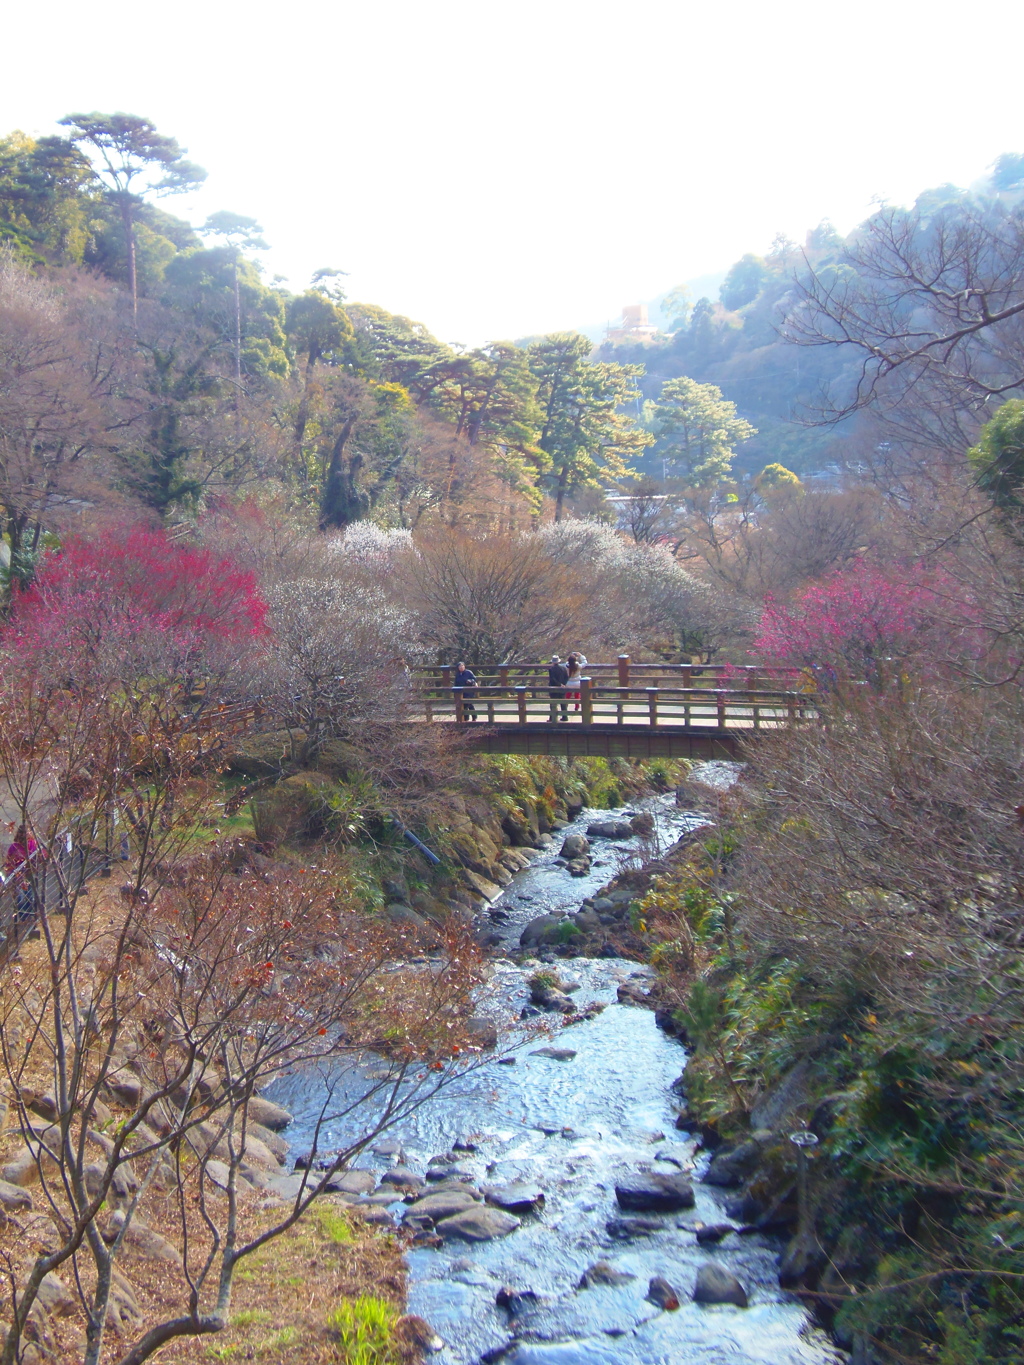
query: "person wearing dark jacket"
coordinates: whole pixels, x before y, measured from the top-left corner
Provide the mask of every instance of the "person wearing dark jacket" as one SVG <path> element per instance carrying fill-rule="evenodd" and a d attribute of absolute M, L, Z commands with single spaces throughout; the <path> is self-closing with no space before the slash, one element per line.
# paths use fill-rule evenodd
<path fill-rule="evenodd" d="M 467 667 L 465 663 L 460 661 L 457 665 L 453 683 L 453 689 L 457 698 L 461 694 L 463 722 L 470 717 L 474 723 L 478 719 L 473 701 L 476 695 L 477 681 L 474 673 Z"/>
<path fill-rule="evenodd" d="M 551 656 L 551 662 L 548 670 L 550 707 L 550 723 L 568 721 L 565 687 L 569 676 L 567 670 L 560 660 L 557 654 Z M 556 716 L 559 700 L 561 705 L 561 717 Z"/>

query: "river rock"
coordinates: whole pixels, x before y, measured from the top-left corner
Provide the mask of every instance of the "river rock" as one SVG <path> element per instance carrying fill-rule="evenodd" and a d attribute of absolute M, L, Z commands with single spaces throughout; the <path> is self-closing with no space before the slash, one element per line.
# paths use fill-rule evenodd
<path fill-rule="evenodd" d="M 618 1240 L 630 1240 L 639 1236 L 648 1236 L 665 1230 L 666 1225 L 659 1219 L 651 1217 L 622 1217 L 609 1220 L 606 1224 L 606 1230 L 609 1236 Z"/>
<path fill-rule="evenodd" d="M 33 1207 L 33 1200 L 27 1190 L 20 1186 L 0 1178 L 0 1208 L 5 1213 L 16 1213 L 29 1210 Z"/>
<path fill-rule="evenodd" d="M 501 895 L 501 886 L 469 868 L 462 868 L 462 876 L 472 890 L 476 892 L 488 902 L 495 900 Z"/>
<path fill-rule="evenodd" d="M 619 1003 L 631 1005 L 648 1005 L 650 1000 L 650 994 L 639 983 L 627 981 L 617 987 L 617 999 Z"/>
<path fill-rule="evenodd" d="M 525 1214 L 535 1212 L 544 1206 L 545 1194 L 539 1187 L 523 1182 L 513 1182 L 505 1185 L 482 1187 L 482 1192 L 487 1203 L 513 1214 Z"/>
<path fill-rule="evenodd" d="M 556 987 L 544 984 L 531 983 L 531 1000 L 539 1007 L 547 1010 L 564 1014 L 576 1013 L 576 1005 L 567 995 Z"/>
<path fill-rule="evenodd" d="M 740 1281 L 719 1263 L 709 1262 L 700 1267 L 693 1292 L 693 1302 L 707 1304 L 731 1304 L 743 1308 L 748 1307 L 748 1296 Z"/>
<path fill-rule="evenodd" d="M 418 932 L 427 930 L 429 926 L 428 921 L 408 905 L 399 902 L 395 902 L 386 906 L 385 915 L 390 923 L 400 928 L 408 928 Z"/>
<path fill-rule="evenodd" d="M 53 1316 L 70 1316 L 76 1312 L 76 1301 L 59 1277 L 54 1272 L 49 1272 L 43 1278 L 38 1287 L 38 1301 L 45 1312 Z"/>
<path fill-rule="evenodd" d="M 666 1174 L 654 1172 L 637 1172 L 621 1178 L 616 1182 L 615 1189 L 616 1199 L 621 1209 L 648 1212 L 673 1212 L 694 1207 L 695 1200 L 692 1185 L 689 1179 L 681 1174 Z"/>
<path fill-rule="evenodd" d="M 631 816 L 629 822 L 632 832 L 644 836 L 652 835 L 656 828 L 656 822 L 653 813 L 642 811 Z"/>
<path fill-rule="evenodd" d="M 446 1238 L 456 1237 L 472 1241 L 485 1241 L 508 1235 L 521 1225 L 519 1219 L 498 1209 L 475 1206 L 436 1223 L 436 1232 Z"/>
<path fill-rule="evenodd" d="M 562 915 L 550 914 L 545 914 L 530 921 L 523 929 L 520 936 L 520 946 L 524 948 L 533 947 L 550 942 L 554 942 L 557 936 L 558 929 L 563 920 Z"/>
<path fill-rule="evenodd" d="M 458 1182 L 471 1182 L 475 1179 L 474 1174 L 469 1168 L 455 1163 L 441 1163 L 435 1164 L 431 1162 L 426 1171 L 426 1180 L 431 1183 L 441 1181 Z"/>
<path fill-rule="evenodd" d="M 559 856 L 568 860 L 583 858 L 590 853 L 590 845 L 587 838 L 579 834 L 573 834 L 566 837 L 560 851 Z"/>
<path fill-rule="evenodd" d="M 653 1276 L 650 1281 L 646 1299 L 666 1311 L 676 1311 L 681 1307 L 677 1292 L 669 1282 L 663 1276 Z"/>
<path fill-rule="evenodd" d="M 529 1055 L 542 1057 L 565 1062 L 573 1060 L 577 1055 L 576 1050 L 548 1046 L 531 1051 Z"/>
<path fill-rule="evenodd" d="M 603 927 L 602 921 L 599 915 L 591 910 L 581 910 L 574 918 L 576 926 L 585 934 L 599 933 Z"/>
<path fill-rule="evenodd" d="M 111 1269 L 111 1281 L 106 1318 L 107 1326 L 122 1336 L 137 1332 L 143 1323 L 144 1317 L 131 1284 L 114 1265 Z"/>
<path fill-rule="evenodd" d="M 588 876 L 591 869 L 591 864 L 589 858 L 572 859 L 565 865 L 571 876 L 579 878 Z"/>
<path fill-rule="evenodd" d="M 606 820 L 592 823 L 587 827 L 586 833 L 589 838 L 598 838 L 612 840 L 628 839 L 632 837 L 633 831 L 629 823 L 624 820 Z"/>
<path fill-rule="evenodd" d="M 398 1166 L 384 1173 L 381 1177 L 380 1184 L 394 1187 L 398 1192 L 416 1192 L 422 1190 L 425 1182 L 421 1176 L 404 1166 Z"/>
<path fill-rule="evenodd" d="M 399 1338 L 422 1351 L 434 1353 L 444 1350 L 445 1342 L 426 1320 L 417 1315 L 404 1315 L 395 1323 L 395 1333 Z"/>
<path fill-rule="evenodd" d="M 717 1223 L 699 1227 L 696 1231 L 696 1240 L 699 1245 L 708 1245 L 717 1243 L 730 1233 L 737 1230 L 733 1223 Z"/>
<path fill-rule="evenodd" d="M 617 1270 L 607 1261 L 602 1260 L 595 1263 L 586 1269 L 578 1285 L 579 1290 L 602 1286 L 620 1286 L 632 1281 L 637 1277 L 633 1274 Z"/>
<path fill-rule="evenodd" d="M 248 1101 L 247 1110 L 249 1118 L 273 1132 L 280 1132 L 292 1122 L 292 1115 L 282 1107 L 260 1096 L 254 1096 Z"/>
<path fill-rule="evenodd" d="M 403 1222 L 412 1222 L 423 1219 L 428 1219 L 433 1223 L 446 1219 L 477 1205 L 480 1197 L 467 1191 L 448 1191 L 443 1193 L 431 1194 L 417 1200 L 409 1206 L 403 1216 Z"/>
<path fill-rule="evenodd" d="M 334 1192 L 356 1195 L 365 1195 L 371 1193 L 377 1185 L 376 1177 L 373 1172 L 361 1169 L 355 1169 L 335 1174 L 330 1183 L 330 1189 Z"/>
<path fill-rule="evenodd" d="M 404 1166 L 406 1159 L 405 1149 L 399 1139 L 384 1139 L 373 1146 L 371 1150 L 374 1155 L 385 1158 L 393 1158 Z"/>
<path fill-rule="evenodd" d="M 772 1138 L 770 1132 L 751 1138 L 728 1150 L 721 1150 L 716 1153 L 703 1177 L 704 1183 L 724 1188 L 737 1188 L 754 1173 L 760 1161 L 763 1148 Z"/>

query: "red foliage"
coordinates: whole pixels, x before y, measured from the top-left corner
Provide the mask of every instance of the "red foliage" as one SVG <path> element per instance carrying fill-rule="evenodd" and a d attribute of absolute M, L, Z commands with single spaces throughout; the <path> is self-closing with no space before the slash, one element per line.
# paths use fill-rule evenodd
<path fill-rule="evenodd" d="M 254 575 L 240 570 L 233 560 L 192 544 L 171 539 L 165 532 L 137 526 L 120 535 L 110 530 L 91 540 L 75 538 L 46 560 L 30 589 L 16 595 L 4 643 L 27 655 L 80 653 L 84 646 L 89 652 L 152 654 L 154 647 L 168 661 L 195 663 L 214 646 L 254 639 L 265 634 L 267 606 L 259 593 Z"/>
<path fill-rule="evenodd" d="M 884 659 L 904 660 L 913 655 L 940 653 L 969 645 L 975 614 L 961 591 L 941 572 L 918 565 L 878 568 L 861 561 L 800 592 L 791 606 L 767 598 L 754 648 L 771 660 L 809 665 L 830 664 L 860 670 Z"/>

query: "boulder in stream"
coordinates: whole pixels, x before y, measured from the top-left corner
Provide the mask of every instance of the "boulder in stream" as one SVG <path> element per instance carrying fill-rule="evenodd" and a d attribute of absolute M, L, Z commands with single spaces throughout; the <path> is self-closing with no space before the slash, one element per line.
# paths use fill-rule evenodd
<path fill-rule="evenodd" d="M 498 1209 L 475 1205 L 436 1223 L 436 1232 L 444 1238 L 459 1238 L 471 1241 L 486 1241 L 507 1235 L 520 1227 L 520 1220 L 512 1215 Z"/>
<path fill-rule="evenodd" d="M 588 840 L 585 836 L 578 834 L 573 834 L 566 837 L 560 851 L 559 856 L 568 860 L 584 858 L 590 853 L 590 845 Z"/>
<path fill-rule="evenodd" d="M 673 1212 L 694 1207 L 694 1192 L 690 1181 L 684 1174 L 666 1174 L 654 1172 L 637 1172 L 623 1177 L 616 1181 L 615 1192 L 618 1205 L 624 1210 L 648 1212 Z"/>
<path fill-rule="evenodd" d="M 605 1286 L 619 1286 L 632 1281 L 636 1278 L 634 1274 L 617 1270 L 609 1262 L 601 1260 L 588 1267 L 579 1281 L 578 1288 L 583 1289 Z"/>
<path fill-rule="evenodd" d="M 652 1217 L 620 1217 L 609 1220 L 606 1224 L 606 1230 L 609 1236 L 618 1240 L 631 1240 L 639 1236 L 649 1236 L 665 1230 L 666 1226 L 660 1219 Z"/>
<path fill-rule="evenodd" d="M 573 1060 L 577 1055 L 576 1051 L 572 1049 L 553 1047 L 548 1046 L 531 1051 L 530 1056 L 536 1056 L 566 1062 Z"/>
<path fill-rule="evenodd" d="M 448 1191 L 436 1194 L 429 1194 L 415 1201 L 406 1209 L 402 1220 L 408 1224 L 425 1220 L 435 1223 L 453 1216 L 479 1204 L 479 1197 L 475 1192 L 465 1191 Z"/>
<path fill-rule="evenodd" d="M 714 1262 L 708 1262 L 700 1267 L 693 1292 L 693 1302 L 705 1304 L 731 1304 L 743 1308 L 748 1306 L 748 1296 L 740 1281 L 724 1267 Z"/>
<path fill-rule="evenodd" d="M 588 838 L 599 838 L 611 840 L 620 840 L 632 838 L 634 832 L 629 822 L 624 820 L 604 820 L 589 824 L 586 831 Z"/>
<path fill-rule="evenodd" d="M 545 1194 L 539 1187 L 523 1182 L 513 1182 L 508 1184 L 495 1186 L 483 1186 L 482 1191 L 487 1203 L 510 1213 L 517 1214 L 524 1214 L 536 1212 L 544 1206 Z"/>
<path fill-rule="evenodd" d="M 666 1311 L 677 1311 L 680 1307 L 680 1302 L 677 1292 L 664 1276 L 653 1276 L 650 1281 L 646 1299 Z"/>

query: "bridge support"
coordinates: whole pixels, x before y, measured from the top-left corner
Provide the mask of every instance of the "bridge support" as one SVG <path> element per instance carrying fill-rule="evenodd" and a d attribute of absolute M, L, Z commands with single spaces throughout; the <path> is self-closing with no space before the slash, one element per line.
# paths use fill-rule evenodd
<path fill-rule="evenodd" d="M 489 753 L 526 755 L 622 757 L 636 759 L 662 758 L 735 759 L 740 756 L 738 737 L 735 731 L 694 733 L 682 733 L 644 727 L 617 727 L 613 730 L 588 730 L 582 726 L 567 727 L 532 724 L 527 726 L 473 727 L 466 731 L 470 739 Z"/>

